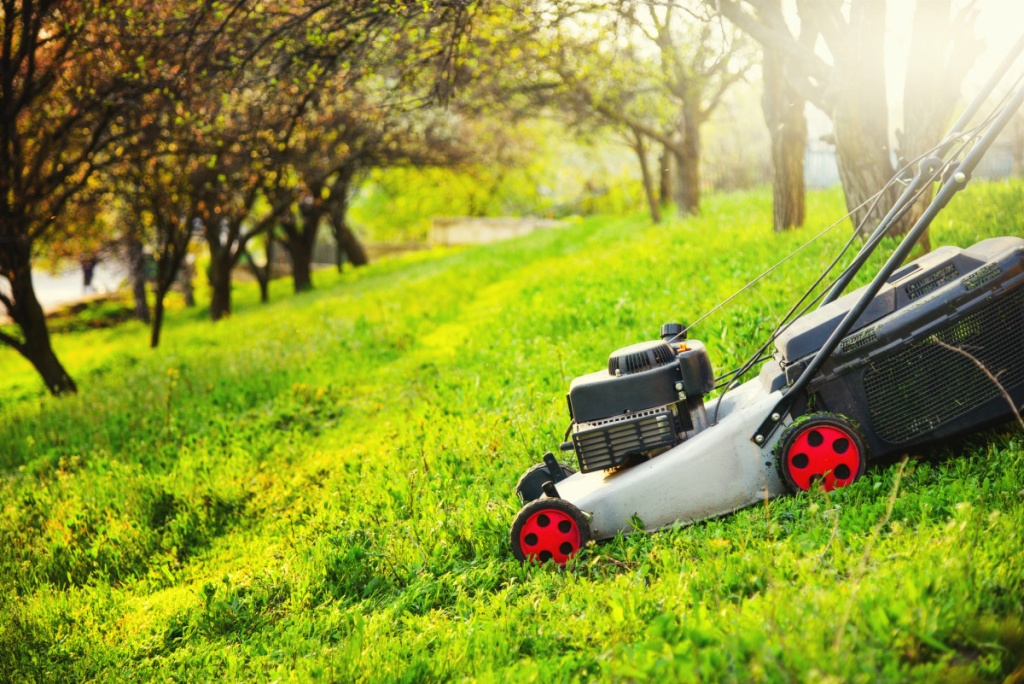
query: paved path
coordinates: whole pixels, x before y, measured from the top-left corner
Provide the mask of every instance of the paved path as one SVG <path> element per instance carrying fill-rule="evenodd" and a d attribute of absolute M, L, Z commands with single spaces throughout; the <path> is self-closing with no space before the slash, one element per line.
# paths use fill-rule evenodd
<path fill-rule="evenodd" d="M 49 312 L 61 306 L 83 300 L 92 296 L 83 291 L 81 268 L 73 267 L 55 274 L 42 271 L 33 271 L 33 278 L 36 294 L 45 311 Z M 95 292 L 99 294 L 116 291 L 127 278 L 127 271 L 120 264 L 100 262 L 97 266 L 94 274 L 93 285 Z M 0 278 L 0 292 L 9 293 L 9 282 Z M 5 312 L 0 304 L 0 320 L 6 320 Z"/>

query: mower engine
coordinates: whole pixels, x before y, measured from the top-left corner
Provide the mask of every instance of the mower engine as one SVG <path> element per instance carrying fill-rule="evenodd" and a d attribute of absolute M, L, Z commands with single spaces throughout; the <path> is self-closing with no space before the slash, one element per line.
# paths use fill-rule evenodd
<path fill-rule="evenodd" d="M 573 449 L 577 455 L 580 471 L 584 473 L 635 464 L 679 444 L 708 426 L 703 398 L 714 389 L 714 376 L 706 348 L 701 342 L 685 340 L 685 327 L 678 324 L 665 324 L 661 329 L 662 340 L 635 344 L 610 354 L 607 370 L 585 375 L 572 381 L 567 397 L 572 421 L 572 441 L 563 445 L 564 450 Z"/>

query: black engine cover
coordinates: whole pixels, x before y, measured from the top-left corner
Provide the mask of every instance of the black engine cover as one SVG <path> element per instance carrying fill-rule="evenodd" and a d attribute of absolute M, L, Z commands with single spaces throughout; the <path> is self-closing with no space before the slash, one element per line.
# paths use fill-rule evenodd
<path fill-rule="evenodd" d="M 706 349 L 700 341 L 692 340 L 686 342 L 678 353 L 669 345 L 662 341 L 639 343 L 616 351 L 610 357 L 608 370 L 582 376 L 572 381 L 568 395 L 570 414 L 575 422 L 580 423 L 602 420 L 704 396 L 714 388 L 714 376 Z"/>
<path fill-rule="evenodd" d="M 674 363 L 664 366 L 619 377 L 612 376 L 606 370 L 579 377 L 572 381 L 568 395 L 571 416 L 577 423 L 593 421 L 674 403 L 680 400 L 679 391 L 675 389 L 676 383 L 682 381 L 679 364 Z"/>
<path fill-rule="evenodd" d="M 574 379 L 571 384 L 568 395 L 570 414 L 575 422 L 580 423 L 609 418 L 678 402 L 682 398 L 676 386 L 682 382 L 681 370 L 674 350 L 664 341 L 638 343 L 614 352 L 610 356 L 608 370 L 590 374 Z"/>

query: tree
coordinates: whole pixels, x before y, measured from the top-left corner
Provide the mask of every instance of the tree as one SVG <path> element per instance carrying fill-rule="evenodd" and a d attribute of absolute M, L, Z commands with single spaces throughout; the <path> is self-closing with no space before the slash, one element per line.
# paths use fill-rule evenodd
<path fill-rule="evenodd" d="M 142 161 L 142 165 L 127 168 L 121 182 L 130 182 L 136 190 L 127 204 L 133 240 L 129 247 L 141 253 L 143 241 L 151 244 L 154 258 L 154 306 L 151 324 L 150 347 L 155 348 L 159 345 L 164 318 L 166 296 L 177 278 L 187 254 L 193 231 L 193 216 L 187 210 L 196 173 L 189 173 L 188 161 L 181 165 L 182 156 L 162 154 L 151 156 Z M 138 253 L 132 262 L 134 270 L 142 267 Z"/>
<path fill-rule="evenodd" d="M 209 88 L 207 73 L 222 65 L 244 60 L 260 44 L 230 30 L 260 14 L 245 0 L 232 0 L 200 4 L 173 1 L 115 2 L 52 0 L 35 1 L 0 0 L 3 40 L 0 46 L 0 272 L 10 283 L 10 295 L 0 299 L 20 329 L 20 337 L 3 334 L 0 340 L 18 351 L 36 367 L 51 393 L 73 392 L 77 387 L 53 353 L 43 313 L 32 287 L 31 272 L 34 250 L 43 242 L 60 243 L 74 230 L 75 215 L 92 202 L 90 183 L 129 155 L 143 161 L 152 153 L 140 145 L 138 125 L 152 125 L 154 94 L 168 101 L 177 88 Z"/>
<path fill-rule="evenodd" d="M 762 45 L 782 56 L 787 82 L 832 119 L 840 177 L 855 226 L 865 225 L 869 229 L 895 201 L 902 189 L 893 184 L 872 212 L 869 199 L 895 175 L 894 156 L 912 159 L 933 146 L 952 117 L 960 85 L 977 52 L 977 42 L 969 32 L 974 16 L 968 8 L 954 15 L 951 0 L 919 2 L 915 11 L 911 57 L 908 66 L 907 97 L 912 99 L 904 113 L 904 134 L 899 137 L 899 148 L 894 155 L 889 143 L 889 126 L 886 102 L 884 37 L 886 3 L 882 0 L 802 0 L 796 4 L 803 31 L 820 35 L 831 62 L 816 52 L 811 42 L 794 37 L 776 0 L 704 0 Z M 922 197 L 896 226 L 896 232 L 905 232 L 918 218 L 931 197 Z M 927 97 L 916 91 L 924 87 Z"/>
<path fill-rule="evenodd" d="M 182 29 L 184 49 L 148 65 L 147 79 L 162 86 L 148 91 L 136 113 L 123 118 L 128 143 L 111 176 L 111 184 L 117 188 L 132 219 L 132 230 L 148 243 L 155 257 L 154 289 L 155 299 L 150 346 L 159 345 L 166 295 L 179 277 L 193 235 L 199 228 L 210 241 L 212 233 L 219 238 L 224 222 L 238 217 L 227 214 L 238 197 L 248 209 L 264 182 L 273 182 L 274 173 L 264 174 L 277 150 L 267 126 L 253 125 L 253 121 L 268 118 L 257 104 L 265 89 L 249 85 L 255 78 L 253 68 L 271 38 L 282 35 L 293 16 L 286 12 L 269 19 L 244 1 L 229 8 L 216 7 L 208 14 L 201 14 Z M 227 282 L 227 287 L 215 289 L 211 311 L 216 319 L 229 308 L 230 276 L 214 282 Z M 230 247 L 211 251 L 214 275 L 222 275 L 226 261 L 232 266 L 239 256 Z"/>
<path fill-rule="evenodd" d="M 221 145 L 209 163 L 217 169 L 216 180 L 205 184 L 199 204 L 199 216 L 211 255 L 212 317 L 215 321 L 230 311 L 231 272 L 253 237 L 265 234 L 275 222 L 281 225 L 291 254 L 296 291 L 311 288 L 310 258 L 319 222 L 325 211 L 326 182 L 343 176 L 341 168 L 352 156 L 331 130 L 321 138 L 321 125 L 331 126 L 335 115 L 344 115 L 349 94 L 369 82 L 378 83 L 409 101 L 444 100 L 450 93 L 450 74 L 472 11 L 468 3 L 437 4 L 351 0 L 340 7 L 325 5 L 307 15 L 296 31 L 277 31 L 276 49 L 245 64 L 245 75 L 254 72 L 260 78 L 244 80 L 244 87 L 234 87 L 215 104 L 232 143 Z M 258 219 L 252 212 L 257 203 L 266 199 L 270 210 Z M 385 112 L 397 108 L 388 101 L 379 106 Z"/>
<path fill-rule="evenodd" d="M 296 292 L 312 288 L 309 262 L 321 222 L 327 219 L 331 224 L 338 249 L 336 261 L 340 268 L 342 253 L 356 266 L 367 263 L 365 251 L 347 223 L 348 203 L 357 186 L 371 169 L 387 167 L 451 166 L 465 160 L 469 153 L 459 139 L 458 117 L 446 109 L 417 106 L 410 109 L 404 100 L 397 102 L 381 88 L 357 84 L 327 102 L 311 109 L 289 151 L 289 168 L 296 181 L 291 209 L 280 221 L 291 258 Z"/>
<path fill-rule="evenodd" d="M 648 141 L 643 132 L 634 126 L 629 126 L 628 130 L 632 137 L 629 143 L 638 159 L 641 170 L 642 182 L 646 197 L 652 222 L 656 224 L 662 222 L 661 207 L 662 202 L 655 190 L 654 179 L 650 169 L 648 157 Z"/>
<path fill-rule="evenodd" d="M 776 232 L 803 225 L 805 216 L 805 203 L 806 191 L 804 175 L 804 161 L 807 139 L 807 122 L 804 112 L 806 100 L 785 76 L 786 61 L 781 51 L 774 46 L 763 46 L 762 72 L 764 88 L 762 106 L 771 141 L 771 156 L 773 171 L 773 227 Z M 804 26 L 798 40 L 801 45 L 811 46 L 817 36 L 808 26 Z M 775 0 L 774 10 L 781 11 L 781 0 Z"/>
<path fill-rule="evenodd" d="M 388 104 L 369 101 L 362 92 L 367 84 L 356 82 L 343 89 L 329 84 L 316 103 L 305 111 L 288 148 L 286 160 L 292 183 L 277 188 L 274 200 L 284 208 L 277 224 L 284 235 L 282 241 L 291 257 L 294 291 L 301 292 L 312 289 L 312 257 L 322 220 L 331 213 L 331 197 L 338 193 L 346 202 L 349 183 L 365 157 L 379 137 L 374 120 L 387 115 Z M 340 268 L 341 259 L 339 251 L 336 260 Z"/>
<path fill-rule="evenodd" d="M 124 253 L 124 262 L 128 269 L 133 298 L 133 315 L 136 320 L 149 325 L 152 321 L 147 295 L 146 284 L 147 279 L 146 268 L 145 252 L 141 228 L 135 220 L 130 222 L 122 238 L 122 246 Z"/>
<path fill-rule="evenodd" d="M 178 221 L 157 234 L 169 237 L 164 246 L 177 244 L 176 235 L 198 228 L 210 252 L 211 319 L 218 320 L 231 312 L 232 271 L 245 258 L 255 273 L 266 302 L 270 260 L 261 268 L 253 261 L 251 243 L 263 237 L 269 250 L 276 240 L 272 230 L 278 223 L 292 229 L 289 211 L 302 187 L 293 160 L 333 163 L 330 146 L 303 147 L 302 140 L 330 140 L 335 137 L 309 120 L 363 80 L 376 76 L 400 54 L 410 69 L 429 65 L 436 69 L 432 86 L 436 95 L 453 51 L 447 41 L 458 40 L 468 8 L 353 0 L 339 5 L 289 5 L 280 13 L 262 14 L 247 6 L 219 31 L 211 62 L 205 62 L 192 87 L 177 90 L 158 110 L 166 120 L 157 126 L 162 152 L 177 159 L 175 165 L 190 190 L 176 195 L 181 205 L 162 212 Z M 288 241 L 294 256 L 297 290 L 309 288 L 309 257 L 317 219 L 308 221 L 310 231 L 295 229 Z M 148 184 L 165 184 L 156 166 Z M 419 40 L 414 60 L 404 43 Z M 307 209 L 320 213 L 319 191 L 316 203 L 303 203 Z"/>
<path fill-rule="evenodd" d="M 727 30 L 721 23 L 711 21 L 711 16 L 697 16 L 678 10 L 672 3 L 659 8 L 652 3 L 623 2 L 620 9 L 631 31 L 640 31 L 656 47 L 660 63 L 661 83 L 677 113 L 668 123 L 673 125 L 656 128 L 631 123 L 635 127 L 661 143 L 674 159 L 676 178 L 674 198 L 681 213 L 698 213 L 700 200 L 700 128 L 709 118 L 730 86 L 742 78 L 750 64 L 740 36 Z"/>
<path fill-rule="evenodd" d="M 95 0 L 1 0 L 0 5 L 0 175 L 0 274 L 10 283 L 9 295 L 0 295 L 0 299 L 21 335 L 0 333 L 0 341 L 21 353 L 36 369 L 52 394 L 76 391 L 76 385 L 53 352 L 43 312 L 32 285 L 31 272 L 35 244 L 60 230 L 70 208 L 83 197 L 92 175 L 116 156 L 117 144 L 125 134 L 117 125 L 118 118 L 133 107 L 147 85 L 139 72 L 151 46 L 143 19 L 154 9 L 147 3 L 100 2 Z"/>
<path fill-rule="evenodd" d="M 650 147 L 660 146 L 672 168 L 672 175 L 662 174 L 656 179 L 669 187 L 680 214 L 699 212 L 701 189 L 701 131 L 729 88 L 743 77 L 750 64 L 745 36 L 723 22 L 712 21 L 710 12 L 698 15 L 673 3 L 652 3 L 639 0 L 621 0 L 610 3 L 562 3 L 542 30 L 526 25 L 516 34 L 498 38 L 513 45 L 517 56 L 516 75 L 505 79 L 504 89 L 531 103 L 531 110 L 551 111 L 554 103 L 558 113 L 582 131 L 603 125 L 614 129 L 636 154 L 644 179 L 645 190 L 655 218 L 655 175 L 649 171 L 648 156 Z"/>
<path fill-rule="evenodd" d="M 230 314 L 232 271 L 246 252 L 250 240 L 265 233 L 285 207 L 272 205 L 261 217 L 254 213 L 267 191 L 287 182 L 281 160 L 291 131 L 287 114 L 282 115 L 266 102 L 275 95 L 260 91 L 236 90 L 207 103 L 204 119 L 218 121 L 221 125 L 209 132 L 216 140 L 202 140 L 205 145 L 214 144 L 216 149 L 195 171 L 197 178 L 192 190 L 194 218 L 200 228 L 210 254 L 209 277 L 211 288 L 210 316 L 214 322 Z"/>
<path fill-rule="evenodd" d="M 174 0 L 113 1 L 0 0 L 0 274 L 9 281 L 9 293 L 0 298 L 21 334 L 0 333 L 0 341 L 18 351 L 33 364 L 52 393 L 73 392 L 77 388 L 53 352 L 43 315 L 30 276 L 34 250 L 41 240 L 59 238 L 74 207 L 87 205 L 87 184 L 96 174 L 130 153 L 138 170 L 152 154 L 186 155 L 183 170 L 191 196 L 178 210 L 165 214 L 183 226 L 201 225 L 212 253 L 214 296 L 210 312 L 215 319 L 230 311 L 230 272 L 250 235 L 259 234 L 259 226 L 250 226 L 252 210 L 267 185 L 282 181 L 277 155 L 287 146 L 288 112 L 303 111 L 303 97 L 316 90 L 319 75 L 341 70 L 357 76 L 373 66 L 373 58 L 384 46 L 393 51 L 410 41 L 419 48 L 407 63 L 430 64 L 436 74 L 430 95 L 442 99 L 450 95 L 455 58 L 476 5 L 468 3 L 407 3 L 400 0 L 348 0 L 338 3 L 285 2 L 271 12 L 252 0 L 217 0 L 200 4 Z M 158 152 L 141 147 L 137 126 L 161 125 L 168 117 L 175 124 L 155 138 L 165 143 Z M 162 162 L 137 179 L 141 188 L 165 181 L 170 162 Z M 200 124 L 185 134 L 183 122 Z"/>

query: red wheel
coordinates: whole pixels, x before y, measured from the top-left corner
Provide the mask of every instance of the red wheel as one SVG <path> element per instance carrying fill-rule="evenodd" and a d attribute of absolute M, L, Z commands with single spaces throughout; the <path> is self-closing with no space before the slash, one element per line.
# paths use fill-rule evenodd
<path fill-rule="evenodd" d="M 561 499 L 542 498 L 528 504 L 519 511 L 513 523 L 510 537 L 514 555 L 521 561 L 529 560 L 543 562 L 551 560 L 561 566 L 588 541 L 590 535 L 589 526 L 585 516 L 577 507 Z"/>
<path fill-rule="evenodd" d="M 825 492 L 851 484 L 862 475 L 867 458 L 867 447 L 864 437 L 850 420 L 838 414 L 818 413 L 792 424 L 783 434 L 776 450 L 776 460 L 782 477 L 791 489 L 808 491 L 816 481 L 821 480 Z"/>

